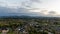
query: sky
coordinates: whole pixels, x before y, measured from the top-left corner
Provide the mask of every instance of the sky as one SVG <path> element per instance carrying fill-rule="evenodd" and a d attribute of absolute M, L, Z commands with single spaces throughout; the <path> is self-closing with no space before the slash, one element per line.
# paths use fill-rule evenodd
<path fill-rule="evenodd" d="M 12 16 L 17 15 L 18 16 L 22 15 L 35 16 L 42 16 L 55 17 L 60 17 L 60 0 L 0 0 L 0 16 Z"/>

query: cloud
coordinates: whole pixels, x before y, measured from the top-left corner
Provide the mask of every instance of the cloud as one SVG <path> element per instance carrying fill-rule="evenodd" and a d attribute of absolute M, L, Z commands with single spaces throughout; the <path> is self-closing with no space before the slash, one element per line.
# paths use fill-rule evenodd
<path fill-rule="evenodd" d="M 43 15 L 48 15 L 48 10 L 41 10 L 41 13 L 45 14 Z"/>
<path fill-rule="evenodd" d="M 49 12 L 46 10 L 41 11 L 43 10 L 40 11 L 42 12 L 29 12 L 31 11 L 25 8 L 19 8 L 17 9 L 4 7 L 0 7 L 0 16 L 12 16 L 16 15 L 14 16 L 18 15 L 18 16 L 22 15 L 35 16 L 47 16 L 45 17 L 50 16 L 54 16 L 52 15 L 56 16 L 53 14 L 57 14 L 56 13 L 55 11 L 49 11 Z M 45 14 L 47 11 L 48 14 L 47 15 Z M 33 10 L 37 9 L 35 8 L 36 9 L 31 9 Z"/>
<path fill-rule="evenodd" d="M 19 0 L 15 1 L 17 0 L 13 1 L 6 0 L 4 1 L 0 1 L 0 6 L 4 6 L 5 8 L 5 6 L 11 8 L 9 7 L 14 8 L 21 7 L 30 8 L 34 8 L 31 6 L 33 6 L 35 2 L 35 6 L 37 2 L 38 3 L 41 1 L 39 0 L 25 0 L 17 1 Z"/>
<path fill-rule="evenodd" d="M 7 2 L 0 1 L 0 16 L 6 15 L 4 16 L 8 15 L 6 16 L 11 15 L 24 15 L 37 16 L 48 16 L 55 15 L 57 13 L 54 11 L 42 10 L 40 8 L 36 7 L 33 6 L 37 5 L 36 6 L 40 4 L 40 0 L 27 0 L 23 1 L 20 2 L 18 1 L 14 2 L 11 2 L 7 1 L 9 2 L 5 1 Z"/>
<path fill-rule="evenodd" d="M 44 14 L 42 13 L 30 12 L 31 11 L 25 8 L 19 8 L 17 9 L 4 7 L 0 7 L 0 16 L 8 16 L 19 15 L 20 16 L 21 15 L 25 15 L 36 16 L 44 16 Z"/>
<path fill-rule="evenodd" d="M 55 15 L 56 13 L 56 11 L 49 11 L 48 13 L 51 15 Z"/>
<path fill-rule="evenodd" d="M 19 8 L 17 9 L 4 7 L 0 7 L 0 16 L 2 16 L 6 15 L 4 16 L 8 15 L 6 16 L 11 15 L 23 15 L 29 13 L 29 10 L 28 10 L 24 8 Z"/>
<path fill-rule="evenodd" d="M 40 3 L 40 0 L 31 0 L 29 1 Z"/>

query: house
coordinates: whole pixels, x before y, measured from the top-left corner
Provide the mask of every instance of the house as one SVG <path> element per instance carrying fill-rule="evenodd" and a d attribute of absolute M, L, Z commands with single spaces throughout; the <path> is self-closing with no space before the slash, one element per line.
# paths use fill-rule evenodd
<path fill-rule="evenodd" d="M 20 26 L 15 29 L 16 34 L 27 34 L 27 32 L 25 28 Z"/>
<path fill-rule="evenodd" d="M 55 32 L 55 34 L 60 34 L 60 32 Z"/>
<path fill-rule="evenodd" d="M 10 30 L 6 28 L 2 28 L 2 34 L 7 34 L 9 31 Z"/>
<path fill-rule="evenodd" d="M 58 26 L 56 26 L 55 30 L 56 30 L 55 34 L 60 34 L 60 27 Z"/>

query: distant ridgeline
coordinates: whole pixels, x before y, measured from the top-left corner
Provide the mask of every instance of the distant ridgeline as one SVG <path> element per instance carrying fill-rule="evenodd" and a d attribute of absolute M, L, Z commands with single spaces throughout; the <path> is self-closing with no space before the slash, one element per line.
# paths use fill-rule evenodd
<path fill-rule="evenodd" d="M 0 16 L 0 19 L 59 19 L 60 17 L 47 17 L 37 16 L 33 17 L 35 16 Z"/>
<path fill-rule="evenodd" d="M 15 19 L 18 18 L 16 19 L 21 18 L 32 18 L 29 16 L 1 16 L 0 18 L 10 18 Z"/>

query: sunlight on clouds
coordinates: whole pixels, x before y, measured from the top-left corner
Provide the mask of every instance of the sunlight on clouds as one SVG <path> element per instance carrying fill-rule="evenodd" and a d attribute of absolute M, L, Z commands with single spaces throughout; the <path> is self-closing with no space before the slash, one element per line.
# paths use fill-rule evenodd
<path fill-rule="evenodd" d="M 48 10 L 41 10 L 41 14 L 42 13 L 46 15 L 48 15 Z"/>

